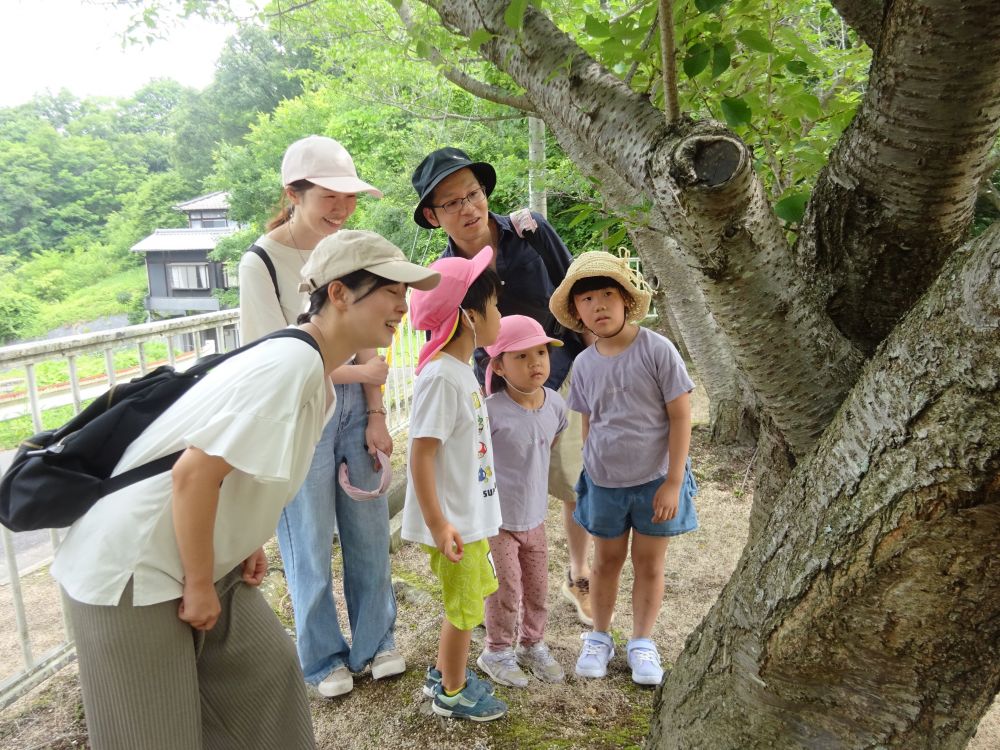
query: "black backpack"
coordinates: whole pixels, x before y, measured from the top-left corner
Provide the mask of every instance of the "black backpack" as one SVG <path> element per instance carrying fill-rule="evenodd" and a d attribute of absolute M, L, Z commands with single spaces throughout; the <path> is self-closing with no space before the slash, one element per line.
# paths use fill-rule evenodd
<path fill-rule="evenodd" d="M 162 413 L 215 366 L 268 339 L 288 337 L 300 339 L 320 351 L 314 339 L 298 328 L 283 329 L 222 355 L 205 358 L 182 373 L 169 366 L 162 366 L 136 380 L 113 386 L 62 427 L 38 433 L 20 444 L 10 466 L 0 481 L 0 522 L 13 532 L 69 526 L 87 512 L 100 498 L 141 480 L 169 470 L 184 451 L 178 451 L 114 476 L 110 476 L 127 447 Z"/>

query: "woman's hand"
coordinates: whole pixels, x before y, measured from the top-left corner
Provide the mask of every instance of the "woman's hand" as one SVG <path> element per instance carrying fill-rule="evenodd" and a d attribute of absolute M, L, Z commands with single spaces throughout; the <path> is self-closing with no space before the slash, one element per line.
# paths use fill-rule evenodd
<path fill-rule="evenodd" d="M 242 580 L 249 585 L 254 586 L 259 586 L 265 577 L 268 567 L 268 561 L 262 546 L 260 547 L 243 562 L 242 571 Z"/>
<path fill-rule="evenodd" d="M 178 617 L 196 630 L 208 631 L 215 625 L 221 612 L 221 606 L 213 583 L 192 584 L 185 581 L 181 601 L 178 612 Z"/>
<path fill-rule="evenodd" d="M 378 355 L 370 358 L 362 364 L 354 365 L 362 375 L 359 381 L 364 384 L 375 385 L 383 385 L 386 381 L 389 372 L 389 368 L 387 363 L 385 357 Z"/>
<path fill-rule="evenodd" d="M 365 432 L 365 441 L 369 454 L 375 457 L 378 449 L 388 456 L 392 455 L 393 447 L 393 441 L 387 427 L 385 415 L 378 413 L 373 413 L 368 415 L 368 421 Z"/>

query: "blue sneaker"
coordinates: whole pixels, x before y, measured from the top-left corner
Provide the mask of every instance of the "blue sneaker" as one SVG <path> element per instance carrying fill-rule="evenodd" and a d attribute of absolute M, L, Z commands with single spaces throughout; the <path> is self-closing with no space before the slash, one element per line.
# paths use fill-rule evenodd
<path fill-rule="evenodd" d="M 474 683 L 467 683 L 464 689 L 454 696 L 446 696 L 440 683 L 435 690 L 435 694 L 431 706 L 434 713 L 449 718 L 467 719 L 478 722 L 483 722 L 499 719 L 507 713 L 508 707 L 506 703 L 487 692 L 483 681 L 478 681 Z"/>
<path fill-rule="evenodd" d="M 434 696 L 436 687 L 441 684 L 442 674 L 434 665 L 427 668 L 425 680 L 422 690 L 424 695 L 430 698 Z M 467 684 L 472 684 L 478 682 L 486 686 L 487 693 L 491 695 L 495 693 L 495 688 L 493 684 L 487 680 L 480 679 L 472 670 L 467 668 L 466 673 L 466 680 Z"/>
<path fill-rule="evenodd" d="M 594 678 L 602 678 L 606 676 L 608 664 L 614 655 L 613 641 L 610 635 L 604 632 L 592 631 L 593 632 L 581 634 L 584 645 L 576 664 L 575 670 L 576 676 Z"/>
<path fill-rule="evenodd" d="M 632 678 L 635 683 L 642 685 L 658 685 L 662 680 L 664 672 L 660 664 L 660 658 L 655 644 L 650 638 L 639 638 L 637 639 L 630 639 L 627 645 L 627 658 L 632 671 Z"/>

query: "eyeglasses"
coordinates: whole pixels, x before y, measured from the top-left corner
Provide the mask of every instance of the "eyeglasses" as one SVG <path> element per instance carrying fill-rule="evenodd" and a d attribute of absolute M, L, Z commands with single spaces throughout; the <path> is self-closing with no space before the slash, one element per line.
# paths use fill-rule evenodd
<path fill-rule="evenodd" d="M 430 205 L 432 209 L 441 208 L 445 213 L 452 214 L 457 213 L 463 208 L 466 203 L 474 205 L 481 204 L 486 198 L 485 190 L 481 187 L 470 192 L 462 198 L 452 200 L 440 205 Z"/>

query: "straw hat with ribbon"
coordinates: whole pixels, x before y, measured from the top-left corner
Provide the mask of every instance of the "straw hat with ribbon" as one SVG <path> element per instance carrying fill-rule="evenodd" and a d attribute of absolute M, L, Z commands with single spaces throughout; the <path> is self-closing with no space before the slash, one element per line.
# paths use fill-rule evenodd
<path fill-rule="evenodd" d="M 549 308 L 560 324 L 579 333 L 584 333 L 585 329 L 576 311 L 570 292 L 576 282 L 582 279 L 596 277 L 607 277 L 619 283 L 626 292 L 626 322 L 636 323 L 645 318 L 648 313 L 651 301 L 651 292 L 648 285 L 639 273 L 631 268 L 626 258 L 603 251 L 589 251 L 581 254 L 573 260 L 563 280 L 550 297 Z"/>

